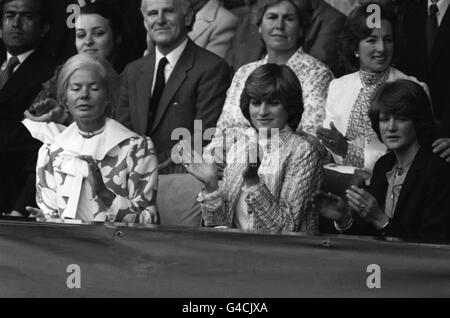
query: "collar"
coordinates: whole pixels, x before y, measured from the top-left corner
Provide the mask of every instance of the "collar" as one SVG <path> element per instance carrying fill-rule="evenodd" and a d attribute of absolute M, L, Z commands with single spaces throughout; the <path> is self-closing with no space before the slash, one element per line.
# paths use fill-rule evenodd
<path fill-rule="evenodd" d="M 188 42 L 188 38 L 186 38 L 180 45 L 165 56 L 168 61 L 168 62 L 172 68 L 175 67 L 176 64 L 184 51 L 186 47 Z M 159 50 L 157 46 L 155 50 L 156 66 L 159 62 L 164 56 Z"/>
<path fill-rule="evenodd" d="M 258 139 L 258 144 L 265 149 L 269 149 L 267 150 L 272 151 L 275 149 L 281 148 L 286 142 L 293 134 L 293 132 L 291 128 L 287 125 L 284 128 L 279 130 L 279 134 L 271 137 L 270 139 Z"/>
<path fill-rule="evenodd" d="M 450 4 L 450 0 L 438 0 L 438 2 L 436 4 L 439 10 L 439 14 L 442 16 L 444 16 Z M 432 4 L 433 4 L 432 0 L 428 0 L 428 13 L 430 13 L 429 9 Z"/>
<path fill-rule="evenodd" d="M 19 55 L 17 55 L 17 57 L 21 65 L 35 50 L 34 49 L 29 51 L 28 51 Z M 8 51 L 7 53 L 7 61 L 9 61 L 9 60 L 12 56 Z"/>
<path fill-rule="evenodd" d="M 291 56 L 286 64 L 286 65 L 291 67 L 292 66 L 296 65 L 296 61 L 301 58 L 302 58 L 302 56 L 306 54 L 306 53 L 301 46 L 300 46 L 298 50 Z M 266 54 L 266 56 L 262 59 L 263 63 L 267 63 L 268 61 L 268 54 Z"/>
<path fill-rule="evenodd" d="M 59 135 L 55 139 L 55 143 L 65 151 L 71 153 L 75 156 L 84 155 L 92 156 L 96 160 L 103 160 L 108 153 L 115 147 L 125 140 L 133 137 L 137 137 L 137 134 L 129 130 L 114 120 L 107 118 L 105 124 L 105 130 L 101 133 L 89 139 L 84 138 L 80 135 L 78 127 L 75 122 L 72 124 Z"/>
<path fill-rule="evenodd" d="M 205 2 L 202 7 L 197 11 L 196 16 L 196 20 L 203 20 L 209 22 L 213 22 L 216 17 L 220 4 L 218 0 L 210 0 Z"/>

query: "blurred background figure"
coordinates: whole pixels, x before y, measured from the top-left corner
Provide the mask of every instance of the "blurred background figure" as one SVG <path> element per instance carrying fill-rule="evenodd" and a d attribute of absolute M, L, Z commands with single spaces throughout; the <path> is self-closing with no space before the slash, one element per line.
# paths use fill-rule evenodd
<path fill-rule="evenodd" d="M 118 76 L 109 63 L 97 55 L 82 53 L 69 59 L 62 68 L 58 78 L 58 102 L 67 107 L 75 122 L 55 138 L 55 142 L 51 144 L 44 144 L 40 150 L 37 167 L 37 202 L 41 210 L 29 208 L 31 213 L 39 217 L 76 219 L 88 222 L 97 221 L 108 221 L 135 223 L 159 223 L 159 217 L 155 207 L 157 190 L 157 162 L 154 148 L 150 139 L 138 136 L 107 116 L 118 101 L 119 83 Z"/>
<path fill-rule="evenodd" d="M 336 196 L 320 193 L 315 195 L 315 205 L 322 215 L 335 221 L 336 229 L 344 233 L 360 235 L 379 235 L 414 240 L 440 242 L 450 240 L 450 169 L 444 161 L 433 154 L 431 144 L 434 139 L 435 124 L 429 99 L 422 86 L 410 80 L 399 80 L 382 85 L 375 94 L 370 112 L 370 118 L 373 129 L 390 152 L 379 159 L 375 166 L 370 186 L 368 190 L 354 186 L 347 191 L 346 200 Z"/>
<path fill-rule="evenodd" d="M 322 0 L 293 0 L 294 6 L 298 7 L 303 14 L 300 18 L 300 22 L 302 26 L 298 33 L 304 51 L 314 57 L 326 64 L 336 75 L 340 75 L 336 45 L 339 33 L 340 33 L 345 20 L 345 16 L 337 10 Z M 258 10 L 259 4 L 257 1 L 242 18 L 237 30 L 236 36 L 233 43 L 233 47 L 227 59 L 229 63 L 236 72 L 243 65 L 262 59 L 268 52 L 265 44 L 258 29 L 260 16 Z M 274 0 L 272 4 L 277 3 Z"/>
<path fill-rule="evenodd" d="M 237 141 L 229 152 L 222 185 L 219 187 L 217 168 L 216 163 L 202 162 L 192 162 L 192 152 L 184 150 L 190 148 L 188 143 L 184 146 L 182 160 L 189 172 L 204 184 L 204 190 L 199 196 L 205 226 L 224 226 L 247 230 L 266 232 L 295 231 L 316 232 L 318 228 L 317 215 L 312 212 L 310 200 L 314 191 L 319 189 L 322 173 L 319 154 L 311 144 L 294 132 L 300 121 L 303 111 L 301 86 L 295 73 L 286 65 L 264 64 L 256 69 L 247 79 L 241 99 L 240 107 L 245 117 L 251 124 L 253 135 Z"/>
<path fill-rule="evenodd" d="M 193 0 L 194 10 L 196 14 L 192 31 L 189 32 L 189 36 L 197 45 L 206 49 L 214 53 L 223 58 L 227 55 L 230 49 L 232 41 L 235 37 L 235 33 L 238 22 L 238 18 L 222 6 L 219 0 Z"/>

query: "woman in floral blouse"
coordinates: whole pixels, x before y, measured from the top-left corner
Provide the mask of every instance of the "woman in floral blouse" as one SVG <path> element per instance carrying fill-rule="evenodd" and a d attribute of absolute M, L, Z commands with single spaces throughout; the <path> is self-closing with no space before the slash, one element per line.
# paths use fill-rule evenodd
<path fill-rule="evenodd" d="M 29 209 L 31 213 L 41 217 L 50 218 L 76 219 L 89 222 L 94 221 L 108 221 L 142 223 L 156 223 L 160 220 L 155 205 L 157 182 L 157 161 L 151 140 L 139 136 L 108 117 L 108 113 L 117 101 L 118 83 L 118 76 L 109 63 L 97 56 L 82 53 L 71 58 L 64 65 L 58 78 L 58 101 L 67 107 L 75 122 L 55 138 L 55 142 L 51 144 L 44 144 L 39 152 L 37 167 L 37 202 L 41 210 Z"/>
<path fill-rule="evenodd" d="M 183 154 L 181 159 L 189 173 L 204 183 L 204 190 L 199 196 L 205 226 L 222 226 L 266 232 L 294 231 L 317 232 L 317 216 L 311 207 L 312 194 L 319 189 L 322 176 L 322 168 L 318 152 L 309 142 L 292 130 L 297 127 L 303 113 L 302 92 L 301 86 L 294 72 L 287 65 L 265 64 L 256 69 L 246 81 L 240 104 L 243 115 L 251 124 L 253 128 L 249 128 L 245 138 L 238 139 L 228 153 L 223 182 L 219 188 L 216 163 L 211 163 L 206 155 L 204 161 L 197 156 L 195 161 L 190 160 L 192 154 L 187 143 L 183 143 Z"/>
<path fill-rule="evenodd" d="M 295 73 L 299 80 L 302 87 L 302 95 L 304 110 L 300 125 L 292 129 L 314 134 L 317 127 L 321 126 L 325 117 L 325 104 L 329 83 L 333 78 L 333 74 L 323 63 L 304 52 L 301 46 L 301 34 L 308 19 L 295 0 L 266 0 L 258 1 L 257 14 L 257 24 L 268 54 L 265 58 L 259 61 L 245 65 L 238 70 L 227 93 L 227 97 L 220 117 L 217 124 L 216 135 L 208 148 L 222 149 L 224 138 L 226 142 L 224 154 L 228 151 L 235 137 L 241 135 L 250 125 L 249 121 L 242 114 L 239 101 L 247 78 L 257 67 L 267 63 L 272 63 L 289 66 Z"/>

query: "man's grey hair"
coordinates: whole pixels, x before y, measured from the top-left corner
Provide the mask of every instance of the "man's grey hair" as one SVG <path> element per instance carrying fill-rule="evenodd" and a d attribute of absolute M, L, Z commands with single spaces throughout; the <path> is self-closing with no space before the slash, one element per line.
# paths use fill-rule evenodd
<path fill-rule="evenodd" d="M 194 13 L 192 0 L 174 0 L 177 1 L 183 1 L 183 13 L 186 14 L 189 12 L 191 13 L 192 17 L 191 22 L 189 26 L 187 26 L 189 32 L 191 31 L 195 22 L 195 13 Z M 151 1 L 149 0 L 142 0 L 141 3 L 141 11 L 144 16 L 145 14 L 146 6 L 148 1 Z"/>

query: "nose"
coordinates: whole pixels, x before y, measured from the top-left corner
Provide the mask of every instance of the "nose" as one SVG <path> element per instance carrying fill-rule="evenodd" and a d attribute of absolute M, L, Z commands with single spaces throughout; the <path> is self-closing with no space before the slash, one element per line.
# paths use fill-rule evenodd
<path fill-rule="evenodd" d="M 84 100 L 82 101 L 88 100 L 90 96 L 89 91 L 90 90 L 86 87 L 85 87 L 80 90 L 80 92 L 79 99 Z"/>
<path fill-rule="evenodd" d="M 388 130 L 391 131 L 395 131 L 397 128 L 397 126 L 395 118 L 390 118 L 388 124 Z"/>
<path fill-rule="evenodd" d="M 165 14 L 161 11 L 160 11 L 157 16 L 157 20 L 156 22 L 161 25 L 164 24 L 165 24 L 166 20 Z"/>
<path fill-rule="evenodd" d="M 89 46 L 93 44 L 94 42 L 92 36 L 92 34 L 88 33 L 85 38 L 85 42 L 84 40 L 85 45 Z"/>
<path fill-rule="evenodd" d="M 269 106 L 267 102 L 266 101 L 262 101 L 261 104 L 259 111 L 259 115 L 260 117 L 264 117 L 268 115 L 269 111 Z"/>
<path fill-rule="evenodd" d="M 380 40 L 377 41 L 376 46 L 377 51 L 382 52 L 386 51 L 385 50 L 385 45 L 384 41 L 380 39 Z"/>
<path fill-rule="evenodd" d="M 12 25 L 13 27 L 17 27 L 20 26 L 21 22 L 21 18 L 19 14 L 15 14 L 13 18 L 12 19 Z"/>
<path fill-rule="evenodd" d="M 278 29 L 283 29 L 284 27 L 284 19 L 282 18 L 278 18 L 275 22 L 275 27 Z"/>

